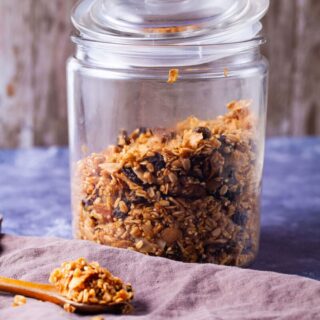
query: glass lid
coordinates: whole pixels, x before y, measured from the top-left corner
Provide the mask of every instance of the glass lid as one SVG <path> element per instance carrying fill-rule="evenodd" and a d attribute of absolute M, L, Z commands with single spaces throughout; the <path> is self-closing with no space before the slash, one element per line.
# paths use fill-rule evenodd
<path fill-rule="evenodd" d="M 167 44 L 212 44 L 236 42 L 253 39 L 261 29 L 260 20 L 267 11 L 269 4 L 269 0 L 81 0 L 74 9 L 72 17 L 73 24 L 80 32 L 82 37 L 87 39 L 105 42 L 131 44 L 142 41 L 158 41 Z"/>

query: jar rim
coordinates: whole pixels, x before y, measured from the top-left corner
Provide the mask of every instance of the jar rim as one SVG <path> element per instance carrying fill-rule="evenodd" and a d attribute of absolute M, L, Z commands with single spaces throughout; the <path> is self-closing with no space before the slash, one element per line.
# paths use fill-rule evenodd
<path fill-rule="evenodd" d="M 145 41 L 137 42 L 135 44 L 122 42 L 120 43 L 112 42 L 108 42 L 90 38 L 83 37 L 81 34 L 75 32 L 71 34 L 71 38 L 72 42 L 78 45 L 85 44 L 99 45 L 109 47 L 118 47 L 129 48 L 133 47 L 140 48 L 182 48 L 196 48 L 194 47 L 213 48 L 211 49 L 217 48 L 237 46 L 254 47 L 265 44 L 267 42 L 267 38 L 262 34 L 258 34 L 255 38 L 248 39 L 241 41 L 230 42 L 220 43 L 192 43 L 194 44 L 186 43 L 163 43 L 159 42 L 155 43 L 149 43 Z"/>

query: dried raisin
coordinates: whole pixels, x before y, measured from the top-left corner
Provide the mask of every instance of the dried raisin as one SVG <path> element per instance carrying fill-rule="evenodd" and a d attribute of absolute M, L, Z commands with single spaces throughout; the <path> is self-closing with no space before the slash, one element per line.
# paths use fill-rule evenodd
<path fill-rule="evenodd" d="M 236 224 L 240 226 L 245 226 L 248 220 L 248 218 L 246 214 L 247 213 L 243 213 L 238 211 L 232 216 L 232 221 Z"/>
<path fill-rule="evenodd" d="M 126 167 L 122 169 L 122 171 L 126 176 L 129 180 L 138 185 L 143 185 L 143 183 L 138 177 L 131 167 Z"/>
<path fill-rule="evenodd" d="M 201 133 L 203 137 L 204 140 L 207 140 L 211 138 L 212 134 L 209 128 L 205 127 L 198 127 L 193 130 L 197 133 Z"/>
<path fill-rule="evenodd" d="M 166 164 L 164 158 L 161 154 L 157 153 L 154 156 L 146 158 L 145 160 L 151 163 L 154 167 L 156 172 L 160 171 L 161 169 L 165 168 Z"/>

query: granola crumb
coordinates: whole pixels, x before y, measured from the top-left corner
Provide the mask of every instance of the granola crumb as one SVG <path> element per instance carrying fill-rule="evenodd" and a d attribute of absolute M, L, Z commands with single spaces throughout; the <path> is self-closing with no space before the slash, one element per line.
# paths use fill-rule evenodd
<path fill-rule="evenodd" d="M 223 73 L 224 71 L 224 77 L 228 77 L 229 75 L 229 69 L 228 68 L 224 68 Z"/>
<path fill-rule="evenodd" d="M 70 313 L 74 313 L 76 310 L 76 308 L 70 304 L 66 303 L 63 305 L 63 309 L 67 312 Z"/>
<path fill-rule="evenodd" d="M 193 25 L 189 26 L 177 26 L 167 27 L 149 28 L 145 28 L 144 31 L 150 33 L 158 33 L 163 34 L 172 33 L 176 33 L 192 31 L 199 29 L 199 26 Z"/>
<path fill-rule="evenodd" d="M 12 306 L 14 307 L 18 307 L 23 305 L 26 304 L 27 300 L 25 296 L 19 295 L 15 295 L 14 297 Z"/>
<path fill-rule="evenodd" d="M 170 69 L 169 72 L 167 83 L 172 84 L 176 82 L 178 78 L 179 74 L 179 69 Z"/>
<path fill-rule="evenodd" d="M 49 282 L 53 284 L 63 296 L 71 300 L 79 303 L 109 305 L 109 304 L 130 302 L 133 298 L 133 291 L 131 285 L 123 283 L 119 278 L 113 276 L 107 269 L 103 268 L 96 262 L 89 263 L 83 258 L 79 258 L 78 260 L 63 263 L 60 268 L 54 269 L 50 276 Z"/>
<path fill-rule="evenodd" d="M 139 128 L 130 133 L 120 132 L 117 147 L 111 146 L 104 151 L 90 155 L 77 162 L 75 174 L 74 200 L 78 237 L 111 246 L 133 250 L 146 254 L 187 262 L 213 263 L 242 266 L 247 265 L 255 257 L 258 248 L 259 228 L 259 199 L 260 177 L 257 173 L 257 158 L 256 123 L 248 101 L 233 101 L 228 104 L 226 114 L 210 120 L 202 120 L 192 116 L 178 123 L 171 129 Z"/>
<path fill-rule="evenodd" d="M 105 318 L 101 316 L 95 316 L 90 319 L 92 320 L 105 320 Z"/>

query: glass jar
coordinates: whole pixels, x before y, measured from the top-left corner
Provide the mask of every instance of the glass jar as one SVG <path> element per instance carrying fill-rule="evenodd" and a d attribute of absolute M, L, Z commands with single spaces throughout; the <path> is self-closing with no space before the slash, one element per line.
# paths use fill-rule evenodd
<path fill-rule="evenodd" d="M 268 66 L 260 51 L 260 45 L 265 41 L 260 35 L 261 25 L 259 21 L 269 6 L 268 0 L 207 1 L 203 0 L 145 0 L 83 0 L 73 11 L 73 22 L 78 32 L 72 38 L 76 45 L 76 55 L 68 61 L 69 124 L 72 177 L 72 196 L 75 237 L 90 240 L 101 244 L 134 250 L 147 254 L 188 262 L 205 262 L 241 266 L 245 266 L 252 262 L 258 252 L 260 224 L 259 203 L 264 152 Z"/>

